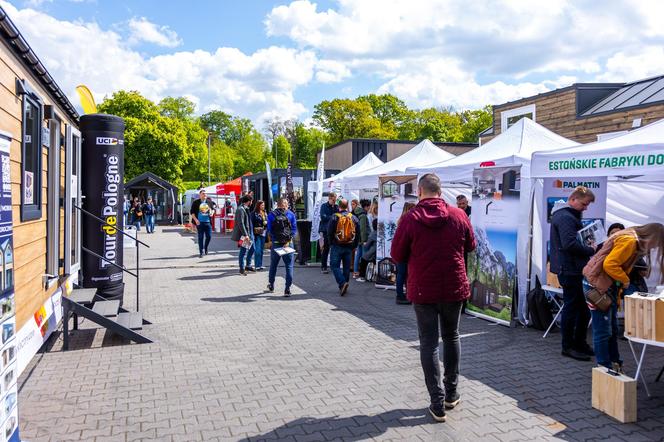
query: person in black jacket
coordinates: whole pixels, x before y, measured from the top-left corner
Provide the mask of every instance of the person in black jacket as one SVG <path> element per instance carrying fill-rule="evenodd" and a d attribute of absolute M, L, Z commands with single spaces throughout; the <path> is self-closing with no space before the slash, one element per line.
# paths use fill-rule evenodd
<path fill-rule="evenodd" d="M 561 316 L 562 355 L 587 362 L 594 353 L 592 349 L 586 342 L 587 330 L 590 319 L 590 313 L 586 303 L 582 283 L 583 279 L 582 270 L 595 252 L 594 248 L 583 244 L 578 238 L 577 232 L 582 229 L 581 215 L 595 199 L 594 194 L 587 187 L 579 186 L 571 194 L 566 205 L 560 208 L 554 207 L 551 220 L 550 243 L 550 264 L 551 272 L 558 275 L 558 280 L 563 290 L 563 306 Z"/>
<path fill-rule="evenodd" d="M 337 194 L 331 191 L 328 195 L 328 202 L 321 205 L 320 212 L 320 216 L 319 231 L 323 240 L 323 247 L 321 253 L 321 269 L 322 273 L 329 273 L 328 266 L 328 257 L 330 249 L 330 239 L 328 236 L 328 227 L 330 220 L 334 214 L 339 212 L 339 208 L 336 202 Z"/>

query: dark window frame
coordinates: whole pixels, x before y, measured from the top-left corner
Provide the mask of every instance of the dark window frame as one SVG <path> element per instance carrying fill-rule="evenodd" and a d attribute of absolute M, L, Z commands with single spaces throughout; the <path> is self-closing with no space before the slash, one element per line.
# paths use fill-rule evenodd
<path fill-rule="evenodd" d="M 21 203 L 20 216 L 22 222 L 42 219 L 42 186 L 43 164 L 42 160 L 43 152 L 43 143 L 42 136 L 44 113 L 44 109 L 43 102 L 36 92 L 30 88 L 24 80 L 17 80 L 17 95 L 22 95 L 21 148 Z M 26 169 L 25 164 L 26 152 L 27 148 L 25 140 L 28 129 L 26 126 L 26 102 L 33 106 L 37 111 L 38 130 L 36 135 L 31 133 L 31 148 L 36 149 L 36 169 L 33 176 L 33 203 L 27 204 L 25 200 L 24 182 Z M 34 138 L 36 136 L 36 144 Z"/>

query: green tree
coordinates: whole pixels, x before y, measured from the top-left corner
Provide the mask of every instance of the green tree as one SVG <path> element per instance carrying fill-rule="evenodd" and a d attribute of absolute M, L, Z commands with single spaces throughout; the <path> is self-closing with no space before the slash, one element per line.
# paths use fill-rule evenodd
<path fill-rule="evenodd" d="M 302 123 L 297 123 L 295 128 L 296 134 L 296 142 L 293 147 L 294 155 L 297 160 L 294 166 L 301 168 L 315 168 L 317 165 L 317 155 L 322 149 L 324 145 L 328 145 L 327 134 L 321 129 L 314 127 L 307 127 Z"/>
<path fill-rule="evenodd" d="M 356 101 L 368 103 L 371 107 L 375 118 L 379 120 L 382 129 L 385 133 L 390 135 L 389 138 L 394 138 L 401 137 L 402 131 L 410 125 L 415 117 L 415 113 L 406 106 L 405 102 L 393 95 L 389 94 L 378 95 L 374 94 L 358 97 Z"/>
<path fill-rule="evenodd" d="M 268 162 L 270 163 L 272 167 L 283 168 L 287 167 L 288 161 L 291 154 L 291 145 L 284 135 L 278 135 L 274 140 L 272 144 L 272 149 L 271 156 Z"/>
<path fill-rule="evenodd" d="M 158 106 L 162 115 L 180 120 L 193 119 L 196 107 L 196 105 L 190 100 L 185 97 L 166 97 L 159 102 Z"/>
<path fill-rule="evenodd" d="M 323 101 L 315 106 L 315 110 L 313 115 L 313 119 L 319 126 L 328 131 L 331 143 L 336 143 L 349 138 L 392 138 L 392 131 L 385 131 L 381 126 L 380 120 L 375 117 L 371 105 L 366 101 L 362 101 L 347 99 L 335 99 L 330 101 Z"/>
<path fill-rule="evenodd" d="M 457 142 L 461 140 L 462 136 L 461 127 L 462 121 L 458 114 L 452 112 L 448 109 L 434 108 L 428 108 L 417 112 L 415 119 L 413 132 L 416 139 L 429 139 L 432 141 L 438 141 Z"/>
<path fill-rule="evenodd" d="M 469 110 L 461 112 L 460 115 L 462 123 L 461 132 L 461 137 L 460 141 L 467 142 L 478 142 L 479 134 L 480 133 L 491 126 L 493 121 L 493 112 L 491 106 L 485 106 L 484 108 L 477 110 Z"/>
<path fill-rule="evenodd" d="M 182 181 L 182 168 L 190 160 L 192 153 L 187 138 L 186 130 L 181 122 L 176 119 L 165 117 L 160 113 L 158 106 L 135 91 L 118 91 L 109 98 L 105 98 L 98 108 L 100 112 L 121 116 L 125 122 L 125 177 L 130 179 L 146 171 L 150 171 L 179 186 Z"/>

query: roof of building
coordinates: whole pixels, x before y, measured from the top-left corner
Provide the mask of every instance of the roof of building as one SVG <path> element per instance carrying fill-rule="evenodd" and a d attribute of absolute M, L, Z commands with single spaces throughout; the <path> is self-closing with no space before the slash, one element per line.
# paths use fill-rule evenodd
<path fill-rule="evenodd" d="M 74 121 L 78 121 L 79 115 L 75 108 L 64 93 L 56 83 L 40 60 L 16 27 L 2 7 L 0 7 L 0 36 L 23 64 L 30 69 L 41 84 L 51 96 L 67 113 Z"/>
<path fill-rule="evenodd" d="M 592 106 L 581 112 L 579 116 L 583 117 L 592 116 L 605 113 L 620 111 L 642 106 L 664 103 L 664 75 L 663 75 L 625 84 L 615 91 L 597 102 Z"/>
<path fill-rule="evenodd" d="M 349 142 L 372 142 L 379 143 L 402 144 L 409 144 L 416 145 L 423 140 L 404 140 L 384 139 L 362 138 L 349 138 L 330 146 L 325 149 L 327 151 L 334 148 Z M 440 147 L 476 147 L 479 145 L 476 143 L 460 142 L 434 142 L 432 143 Z"/>
<path fill-rule="evenodd" d="M 171 183 L 151 172 L 145 172 L 142 174 L 137 176 L 125 183 L 125 190 L 134 187 L 159 187 L 165 189 L 173 189 L 178 190 L 177 186 Z"/>

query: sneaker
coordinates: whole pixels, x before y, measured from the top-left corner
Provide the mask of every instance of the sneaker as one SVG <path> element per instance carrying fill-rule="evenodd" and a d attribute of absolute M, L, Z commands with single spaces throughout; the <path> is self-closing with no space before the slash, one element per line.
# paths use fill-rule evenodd
<path fill-rule="evenodd" d="M 587 344 L 584 344 L 584 345 L 578 348 L 577 350 L 578 352 L 588 356 L 595 356 L 594 349 Z"/>
<path fill-rule="evenodd" d="M 344 296 L 347 292 L 348 291 L 349 283 L 347 282 L 340 287 L 340 296 Z"/>
<path fill-rule="evenodd" d="M 256 273 L 256 269 L 253 267 L 247 267 L 246 266 L 245 271 L 249 272 Z"/>
<path fill-rule="evenodd" d="M 362 277 L 359 277 L 355 280 L 358 282 L 366 282 L 366 279 Z"/>
<path fill-rule="evenodd" d="M 623 365 L 623 363 L 621 362 L 612 362 L 612 369 L 619 374 L 624 374 Z"/>
<path fill-rule="evenodd" d="M 408 299 L 404 298 L 396 298 L 396 304 L 403 305 L 411 305 L 412 303 Z"/>
<path fill-rule="evenodd" d="M 267 291 L 271 293 L 274 292 L 274 288 L 273 284 L 268 283 L 267 286 Z"/>
<path fill-rule="evenodd" d="M 202 251 L 201 253 L 200 251 L 199 258 L 203 258 L 204 255 Z"/>
<path fill-rule="evenodd" d="M 243 276 L 247 276 L 247 272 L 245 270 L 241 269 L 239 270 L 239 274 Z"/>
<path fill-rule="evenodd" d="M 563 349 L 561 353 L 564 356 L 581 361 L 590 361 L 591 357 L 585 354 L 579 352 L 573 349 Z"/>
<path fill-rule="evenodd" d="M 455 393 L 445 395 L 444 405 L 445 409 L 453 409 L 459 404 L 460 400 L 460 396 L 457 392 L 453 392 Z"/>
<path fill-rule="evenodd" d="M 285 289 L 284 293 L 284 297 L 289 297 L 291 296 L 291 292 L 289 288 L 287 289 Z"/>
<path fill-rule="evenodd" d="M 328 269 L 324 268 L 326 269 L 322 269 L 321 272 L 324 274 L 328 274 L 330 273 Z"/>
<path fill-rule="evenodd" d="M 208 255 L 208 251 L 209 250 L 205 249 L 204 254 L 207 255 Z"/>
<path fill-rule="evenodd" d="M 436 421 L 441 423 L 446 421 L 446 414 L 444 408 L 444 407 L 439 406 L 437 407 L 433 405 L 430 405 L 428 409 L 430 414 L 434 419 Z"/>

